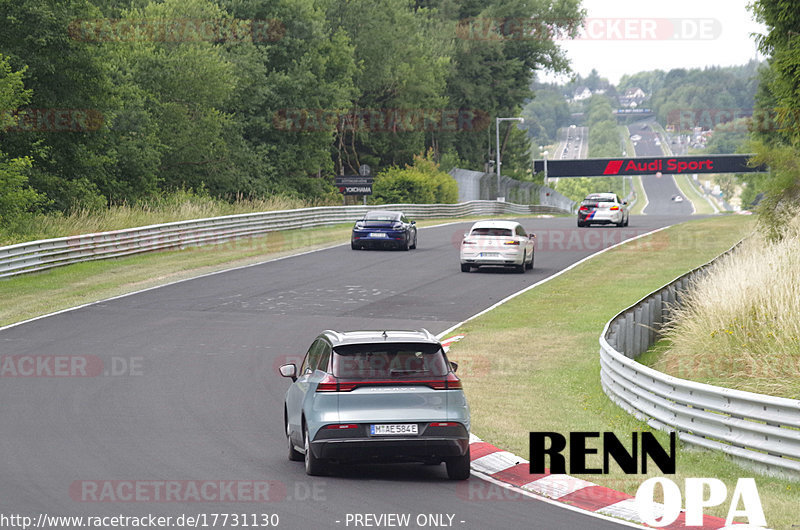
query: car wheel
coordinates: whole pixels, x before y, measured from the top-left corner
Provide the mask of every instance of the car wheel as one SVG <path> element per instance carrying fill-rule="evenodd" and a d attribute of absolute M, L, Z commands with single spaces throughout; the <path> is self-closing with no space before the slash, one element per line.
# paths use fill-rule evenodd
<path fill-rule="evenodd" d="M 530 262 L 527 265 L 526 263 L 526 267 L 528 270 L 532 270 L 533 269 L 535 253 L 536 252 L 532 253 L 532 254 Z"/>
<path fill-rule="evenodd" d="M 289 450 L 288 455 L 290 461 L 304 461 L 304 455 L 295 449 L 290 436 L 290 431 L 289 426 L 287 421 L 286 423 L 286 429 L 288 448 Z"/>
<path fill-rule="evenodd" d="M 354 250 L 358 250 L 359 248 L 359 247 L 355 242 L 351 241 L 351 249 Z"/>
<path fill-rule="evenodd" d="M 579 221 L 578 220 L 577 225 L 580 228 L 585 227 L 585 224 Z"/>
<path fill-rule="evenodd" d="M 617 227 L 623 227 L 625 225 L 624 221 L 624 217 L 622 217 L 619 223 L 615 223 Z"/>
<path fill-rule="evenodd" d="M 409 238 L 407 235 L 400 248 L 404 251 L 408 251 L 409 249 Z"/>
<path fill-rule="evenodd" d="M 307 425 L 304 428 L 304 447 L 305 453 L 304 457 L 306 474 L 312 476 L 318 476 L 324 474 L 325 470 L 325 466 L 323 461 L 315 456 L 310 446 L 309 435 Z"/>
<path fill-rule="evenodd" d="M 468 264 L 461 263 L 461 272 L 467 272 L 467 273 L 471 271 L 471 266 Z"/>
<path fill-rule="evenodd" d="M 516 266 L 516 272 L 519 273 L 525 273 L 527 267 L 526 263 L 527 257 L 524 253 L 522 262 L 520 265 Z"/>
<path fill-rule="evenodd" d="M 413 245 L 410 246 L 411 249 L 416 249 L 417 247 L 417 235 L 415 232 L 414 236 L 414 240 Z"/>
<path fill-rule="evenodd" d="M 625 220 L 624 226 L 626 227 L 629 226 L 629 215 Z"/>
<path fill-rule="evenodd" d="M 447 470 L 448 478 L 452 480 L 467 480 L 470 476 L 470 452 L 469 448 L 464 456 L 449 458 L 445 461 Z"/>

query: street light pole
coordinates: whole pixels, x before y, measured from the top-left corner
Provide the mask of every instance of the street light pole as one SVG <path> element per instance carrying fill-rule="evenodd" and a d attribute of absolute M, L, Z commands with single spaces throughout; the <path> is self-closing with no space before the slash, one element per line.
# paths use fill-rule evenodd
<path fill-rule="evenodd" d="M 496 175 L 497 185 L 496 192 L 497 190 L 496 196 L 498 200 L 500 196 L 501 164 L 500 145 L 499 126 L 500 121 L 518 121 L 524 124 L 524 118 L 518 117 L 512 117 L 504 118 L 496 117 Z"/>

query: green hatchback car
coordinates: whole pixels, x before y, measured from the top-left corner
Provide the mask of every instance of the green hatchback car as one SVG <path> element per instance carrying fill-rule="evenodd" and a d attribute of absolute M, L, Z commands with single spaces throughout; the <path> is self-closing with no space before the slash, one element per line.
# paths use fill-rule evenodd
<path fill-rule="evenodd" d="M 469 441 L 470 413 L 460 380 L 455 373 L 457 365 L 449 361 L 441 343 L 425 329 L 416 331 L 324 331 L 312 342 L 299 369 L 293 364 L 281 365 L 280 374 L 293 380 L 285 396 L 284 417 L 289 459 L 304 462 L 308 475 L 324 474 L 332 463 L 355 461 L 445 463 L 448 477 L 454 480 L 466 480 L 470 475 Z"/>

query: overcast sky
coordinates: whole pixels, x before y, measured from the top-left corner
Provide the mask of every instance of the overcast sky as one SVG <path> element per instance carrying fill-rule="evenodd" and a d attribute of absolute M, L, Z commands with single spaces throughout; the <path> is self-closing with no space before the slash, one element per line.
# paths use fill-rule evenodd
<path fill-rule="evenodd" d="M 569 56 L 574 71 L 585 76 L 594 68 L 604 77 L 616 84 L 623 75 L 647 70 L 698 67 L 717 65 L 727 66 L 743 64 L 757 56 L 755 41 L 751 33 L 765 33 L 764 27 L 753 20 L 752 14 L 745 6 L 752 0 L 669 0 L 663 1 L 641 0 L 582 0 L 587 13 L 586 35 L 580 40 L 560 41 Z"/>

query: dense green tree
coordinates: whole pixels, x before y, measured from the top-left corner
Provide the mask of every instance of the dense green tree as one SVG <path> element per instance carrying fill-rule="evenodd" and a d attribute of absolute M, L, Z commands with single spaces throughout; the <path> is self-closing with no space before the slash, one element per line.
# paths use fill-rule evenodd
<path fill-rule="evenodd" d="M 534 97 L 524 106 L 521 114 L 525 120 L 523 127 L 535 145 L 548 145 L 556 140 L 558 130 L 571 124 L 572 120 L 571 113 L 567 102 L 560 89 L 554 86 L 544 86 L 538 87 L 534 86 Z"/>
<path fill-rule="evenodd" d="M 522 104 L 531 97 L 530 80 L 533 72 L 545 70 L 557 73 L 569 72 L 568 59 L 552 36 L 566 37 L 575 35 L 585 15 L 577 0 L 563 0 L 553 1 L 497 0 L 489 3 L 475 1 L 460 3 L 457 13 L 462 28 L 466 27 L 470 30 L 457 33 L 452 61 L 453 65 L 447 82 L 447 94 L 452 108 L 481 110 L 488 118 L 492 130 L 495 117 L 519 116 Z M 442 151 L 452 150 L 474 167 L 481 167 L 486 162 L 494 158 L 493 134 L 482 128 L 476 132 L 446 134 L 441 137 Z M 503 159 L 507 161 L 503 171 L 526 171 L 530 163 L 528 142 L 511 142 L 506 145 L 513 152 L 503 153 Z M 442 11 L 450 13 L 456 11 L 443 2 Z"/>
<path fill-rule="evenodd" d="M 750 179 L 751 188 L 761 184 L 767 195 L 760 205 L 761 218 L 765 221 L 774 237 L 780 236 L 783 226 L 800 212 L 800 167 L 797 162 L 800 157 L 800 131 L 798 115 L 800 106 L 800 14 L 795 1 L 785 0 L 756 0 L 752 7 L 758 21 L 767 26 L 767 33 L 758 38 L 760 51 L 769 57 L 769 69 L 763 69 L 758 95 L 758 110 L 777 116 L 773 127 L 757 127 L 754 134 L 756 155 L 754 162 L 766 164 L 770 167 L 770 174 L 766 179 Z"/>
<path fill-rule="evenodd" d="M 74 38 L 69 26 L 77 20 L 94 19 L 101 15 L 100 11 L 87 0 L 65 0 L 50 2 L 6 0 L 0 3 L 0 17 L 3 21 L 3 29 L 0 33 L 0 52 L 8 56 L 10 65 L 16 70 L 25 68 L 25 85 L 33 91 L 29 104 L 31 114 L 42 118 L 23 131 L 3 135 L 3 148 L 12 157 L 31 157 L 30 183 L 52 199 L 54 208 L 66 209 L 74 205 L 101 206 L 105 201 L 100 191 L 115 186 L 108 178 L 107 168 L 115 163 L 107 135 L 107 118 L 116 107 L 104 52 L 93 43 Z M 94 116 L 98 123 L 84 127 L 86 116 Z"/>
<path fill-rule="evenodd" d="M 0 150 L 0 226 L 8 226 L 19 220 L 22 216 L 42 203 L 43 198 L 27 185 L 27 176 L 31 163 L 30 158 L 26 157 L 9 158 Z M 0 131 L 11 131 L 20 125 L 16 112 L 20 107 L 28 102 L 31 96 L 31 90 L 25 89 L 23 81 L 24 70 L 13 71 L 6 58 L 0 55 Z"/>

